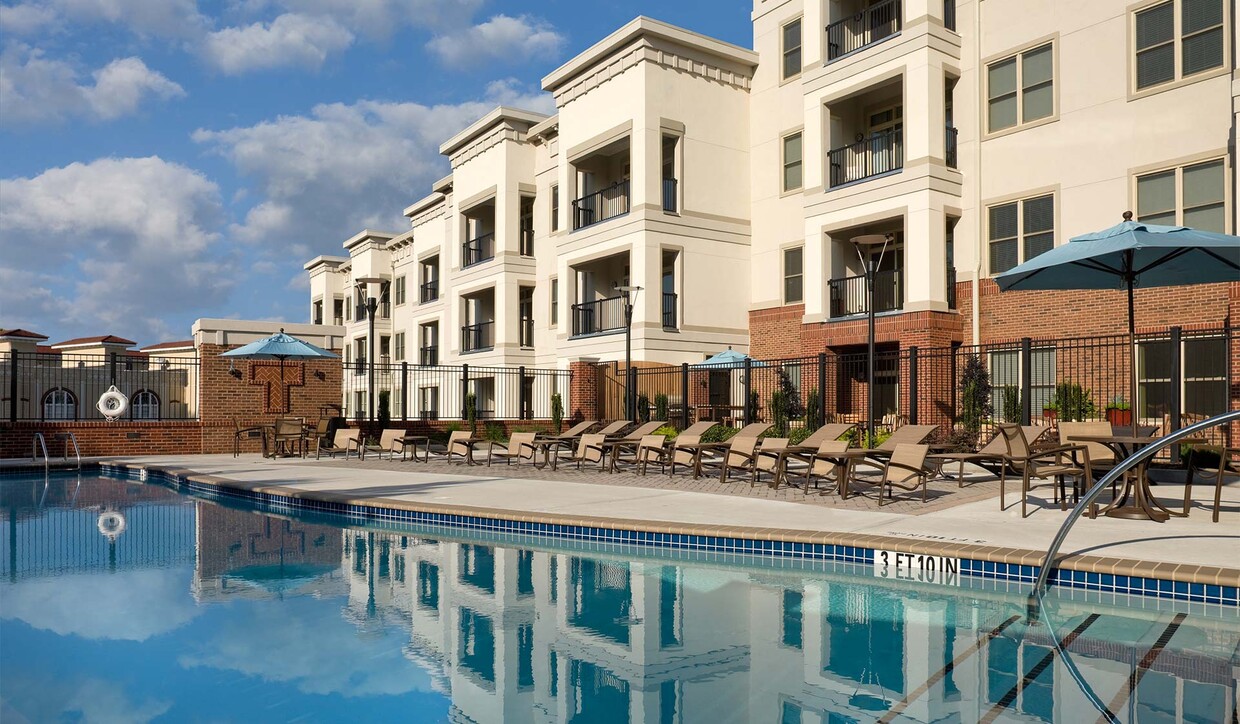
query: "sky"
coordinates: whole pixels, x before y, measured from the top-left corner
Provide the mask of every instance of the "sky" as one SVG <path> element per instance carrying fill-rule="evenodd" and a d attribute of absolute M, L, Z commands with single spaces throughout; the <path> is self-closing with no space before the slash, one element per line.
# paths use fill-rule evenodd
<path fill-rule="evenodd" d="M 24 328 L 47 335 L 52 343 L 79 336 L 114 334 L 145 344 L 189 338 L 194 319 L 214 317 L 306 322 L 309 314 L 308 279 L 301 265 L 318 254 L 343 254 L 342 242 L 363 228 L 398 231 L 409 227 L 400 212 L 451 170 L 437 146 L 499 103 L 552 113 L 555 101 L 540 89 L 540 78 L 640 13 L 750 48 L 750 1 L 696 0 L 611 2 L 456 0 L 0 0 L 0 328 Z"/>

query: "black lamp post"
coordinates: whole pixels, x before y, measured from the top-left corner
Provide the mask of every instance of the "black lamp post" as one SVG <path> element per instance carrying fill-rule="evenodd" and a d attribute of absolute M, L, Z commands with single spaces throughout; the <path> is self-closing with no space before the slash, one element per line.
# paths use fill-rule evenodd
<path fill-rule="evenodd" d="M 629 420 L 634 423 L 637 418 L 637 407 L 635 395 L 634 375 L 631 366 L 631 330 L 633 311 L 633 296 L 644 288 L 639 286 L 615 285 L 615 289 L 623 295 L 624 307 L 626 342 L 626 413 Z"/>
<path fill-rule="evenodd" d="M 866 285 L 866 297 L 868 325 L 867 336 L 867 409 L 866 416 L 867 446 L 872 448 L 875 435 L 874 401 L 875 359 L 875 324 L 874 279 L 877 268 L 881 263 L 887 245 L 892 239 L 891 234 L 869 234 L 853 237 L 851 240 L 863 265 Z M 882 245 L 877 258 L 871 253 L 867 253 L 871 248 Z"/>
<path fill-rule="evenodd" d="M 370 284 L 382 283 L 383 279 L 378 277 L 357 278 L 356 283 L 366 285 L 367 293 L 365 307 L 367 311 L 368 325 L 367 364 L 368 382 L 367 417 L 372 426 L 375 421 L 375 317 L 377 309 L 377 298 L 369 293 Z"/>

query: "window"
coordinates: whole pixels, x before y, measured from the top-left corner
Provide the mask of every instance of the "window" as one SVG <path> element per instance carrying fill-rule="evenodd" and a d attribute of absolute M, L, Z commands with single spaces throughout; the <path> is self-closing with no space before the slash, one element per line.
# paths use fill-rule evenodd
<path fill-rule="evenodd" d="M 399 332 L 394 335 L 393 359 L 397 361 L 403 361 L 405 358 L 405 332 Z"/>
<path fill-rule="evenodd" d="M 992 133 L 1052 116 L 1054 112 L 1053 63 L 1053 46 L 1049 43 L 991 64 L 987 67 L 988 131 Z"/>
<path fill-rule="evenodd" d="M 1143 175 L 1137 177 L 1137 217 L 1141 222 L 1164 225 L 1182 225 L 1226 234 L 1225 185 L 1224 161 L 1220 159 Z"/>
<path fill-rule="evenodd" d="M 1054 247 L 1054 194 L 1049 194 L 1039 197 L 988 207 L 988 233 L 990 252 L 990 271 L 992 275 L 1006 271 L 1047 251 Z"/>
<path fill-rule="evenodd" d="M 550 227 L 552 232 L 559 231 L 560 190 L 558 184 L 551 187 L 551 220 Z"/>
<path fill-rule="evenodd" d="M 532 257 L 534 253 L 534 196 L 522 196 L 520 200 L 519 227 L 519 254 L 523 256 Z"/>
<path fill-rule="evenodd" d="M 378 351 L 378 355 L 382 358 L 386 357 L 390 358 L 391 341 L 391 337 L 383 334 L 380 338 Z"/>
<path fill-rule="evenodd" d="M 420 415 L 422 420 L 435 420 L 439 419 L 439 387 L 422 387 L 419 392 L 420 402 Z"/>
<path fill-rule="evenodd" d="M 801 188 L 802 184 L 802 134 L 798 132 L 784 137 L 782 144 L 783 191 L 789 191 Z"/>
<path fill-rule="evenodd" d="M 550 292 L 550 310 L 549 314 L 550 320 L 550 325 L 553 329 L 558 326 L 558 278 L 551 278 L 549 286 Z"/>
<path fill-rule="evenodd" d="M 676 171 L 676 153 L 679 137 L 672 135 L 663 135 L 661 145 L 662 185 L 662 195 L 663 211 L 675 213 L 678 209 L 678 183 Z"/>
<path fill-rule="evenodd" d="M 426 366 L 434 366 L 438 365 L 438 322 L 434 322 L 426 324 L 420 325 L 420 337 L 419 364 Z"/>
<path fill-rule="evenodd" d="M 342 324 L 345 318 L 344 305 L 345 304 L 344 300 L 340 298 L 333 299 L 333 324 L 338 326 Z"/>
<path fill-rule="evenodd" d="M 1225 49 L 1224 20 L 1224 0 L 1170 0 L 1135 13 L 1135 73 L 1137 91 L 1224 66 Z M 1177 3 L 1181 12 L 1176 13 Z"/>
<path fill-rule="evenodd" d="M 1011 423 L 1020 423 L 1022 414 L 1022 402 L 1020 396 L 1022 385 L 1020 357 L 1020 349 L 1011 349 L 989 353 L 989 361 L 992 384 L 992 405 L 995 419 Z M 1042 408 L 1051 401 L 1055 391 L 1056 367 L 1056 353 L 1054 348 L 1033 348 L 1030 357 L 1030 408 L 1032 417 L 1040 417 Z"/>
<path fill-rule="evenodd" d="M 783 251 L 784 303 L 789 304 L 803 301 L 803 247 L 792 248 Z"/>
<path fill-rule="evenodd" d="M 355 346 L 356 356 L 355 361 L 360 365 L 364 365 L 366 361 L 367 351 L 367 337 L 360 337 L 355 340 Z"/>
<path fill-rule="evenodd" d="M 141 390 L 134 395 L 131 399 L 130 412 L 132 419 L 139 420 L 155 420 L 160 418 L 160 402 L 158 396 L 153 392 L 149 390 Z"/>
<path fill-rule="evenodd" d="M 1227 346 L 1225 337 L 1183 338 L 1181 354 L 1182 374 L 1180 394 L 1182 413 L 1197 416 L 1211 416 L 1227 411 Z M 1171 357 L 1172 347 L 1170 339 L 1138 342 L 1138 417 L 1157 423 L 1171 411 L 1171 395 L 1174 382 Z"/>
<path fill-rule="evenodd" d="M 347 321 L 352 319 L 352 298 L 346 298 L 345 303 L 345 318 Z"/>
<path fill-rule="evenodd" d="M 395 304 L 399 306 L 404 304 L 406 301 L 406 277 L 402 275 L 395 280 Z"/>
<path fill-rule="evenodd" d="M 439 274 L 438 265 L 438 256 L 436 256 L 421 262 L 420 267 L 421 284 L 420 287 L 420 303 L 425 304 L 439 299 L 439 291 L 438 278 Z"/>
<path fill-rule="evenodd" d="M 312 307 L 312 323 L 318 325 L 323 324 L 323 300 L 314 300 Z"/>
<path fill-rule="evenodd" d="M 783 58 L 782 75 L 783 79 L 791 78 L 799 74 L 802 68 L 801 53 L 802 40 L 801 25 L 800 18 L 784 26 L 782 30 L 782 52 Z"/>
<path fill-rule="evenodd" d="M 380 296 L 378 302 L 378 306 L 380 317 L 386 319 L 391 317 L 391 282 L 383 282 L 380 286 Z"/>
<path fill-rule="evenodd" d="M 534 343 L 533 336 L 534 323 L 533 316 L 533 299 L 534 287 L 520 286 L 518 294 L 519 329 L 519 342 L 521 347 L 533 347 Z"/>
<path fill-rule="evenodd" d="M 59 387 L 48 391 L 43 398 L 43 419 L 48 420 L 72 420 L 77 419 L 77 403 L 75 395 L 69 390 Z"/>

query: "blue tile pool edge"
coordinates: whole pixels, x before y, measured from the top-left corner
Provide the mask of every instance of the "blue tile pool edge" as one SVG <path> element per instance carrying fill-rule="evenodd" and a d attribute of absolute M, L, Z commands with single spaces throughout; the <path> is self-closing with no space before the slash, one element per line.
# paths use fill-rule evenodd
<path fill-rule="evenodd" d="M 441 526 L 454 529 L 537 536 L 552 539 L 644 546 L 667 549 L 874 565 L 875 549 L 859 546 L 784 541 L 719 535 L 664 533 L 602 526 L 531 522 L 477 515 L 424 511 L 335 502 L 244 489 L 227 485 L 227 481 L 218 477 L 145 466 L 98 462 L 100 473 L 131 479 L 162 481 L 200 494 L 238 499 L 259 504 L 274 512 L 299 510 L 336 515 L 358 521 L 377 520 Z M 1059 588 L 1174 600 L 1240 608 L 1240 587 L 1058 568 L 1051 571 L 1050 584 Z M 960 574 L 981 579 L 1028 584 L 1035 583 L 1041 567 L 972 558 L 960 558 Z M 908 546 L 916 546 L 917 540 L 899 539 Z"/>

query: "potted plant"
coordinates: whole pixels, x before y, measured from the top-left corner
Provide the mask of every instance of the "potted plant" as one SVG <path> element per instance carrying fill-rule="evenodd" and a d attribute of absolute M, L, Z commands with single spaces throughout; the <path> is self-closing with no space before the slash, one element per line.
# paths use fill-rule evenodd
<path fill-rule="evenodd" d="M 1132 413 L 1130 405 L 1122 396 L 1117 396 L 1107 404 L 1105 412 L 1107 420 L 1112 426 L 1119 427 L 1126 427 L 1131 425 L 1132 421 Z"/>
<path fill-rule="evenodd" d="M 1052 422 L 1056 420 L 1058 415 L 1058 408 L 1053 399 L 1043 405 L 1042 413 L 1043 419 L 1049 422 Z"/>

